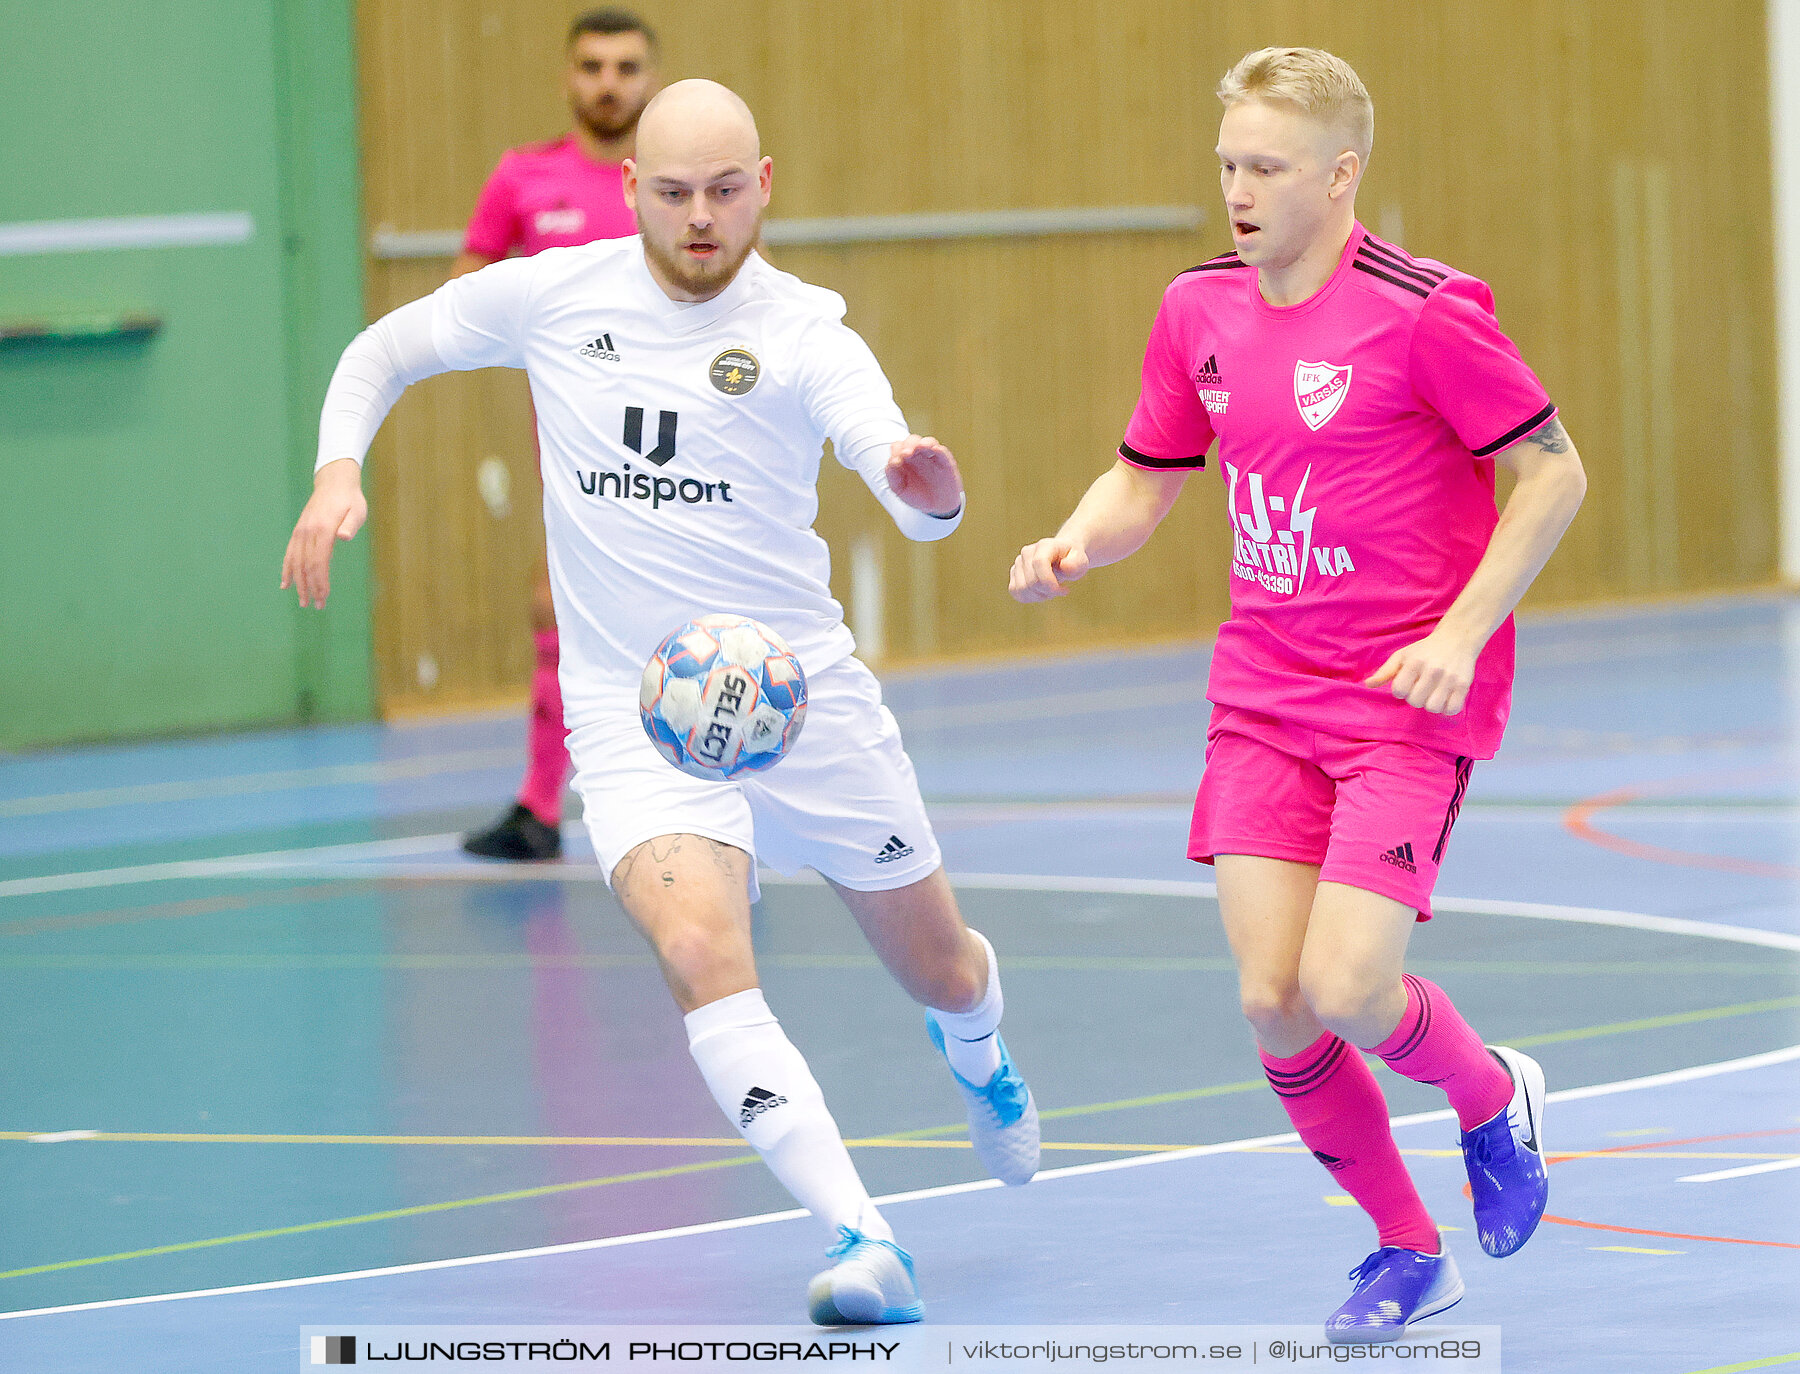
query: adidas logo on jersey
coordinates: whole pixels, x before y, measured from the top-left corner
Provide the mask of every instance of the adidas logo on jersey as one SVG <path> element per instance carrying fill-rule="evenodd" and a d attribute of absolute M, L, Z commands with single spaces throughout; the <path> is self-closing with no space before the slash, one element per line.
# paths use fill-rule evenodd
<path fill-rule="evenodd" d="M 909 846 L 897 836 L 892 836 L 875 856 L 874 863 L 883 864 L 895 861 L 911 855 L 915 852 L 913 847 Z"/>
<path fill-rule="evenodd" d="M 1407 842 L 1391 850 L 1383 851 L 1379 856 L 1381 861 L 1410 873 L 1416 873 L 1417 869 L 1411 844 Z"/>
<path fill-rule="evenodd" d="M 605 333 L 578 347 L 578 354 L 583 357 L 608 361 L 620 361 L 620 354 L 616 351 L 610 333 Z"/>
<path fill-rule="evenodd" d="M 1197 372 L 1194 380 L 1198 397 L 1210 414 L 1224 414 L 1228 407 L 1230 392 L 1222 387 L 1222 378 L 1216 354 L 1208 356 Z"/>
<path fill-rule="evenodd" d="M 752 1086 L 742 1101 L 739 1122 L 740 1128 L 747 1130 L 758 1116 L 788 1103 L 787 1098 L 760 1087 Z"/>

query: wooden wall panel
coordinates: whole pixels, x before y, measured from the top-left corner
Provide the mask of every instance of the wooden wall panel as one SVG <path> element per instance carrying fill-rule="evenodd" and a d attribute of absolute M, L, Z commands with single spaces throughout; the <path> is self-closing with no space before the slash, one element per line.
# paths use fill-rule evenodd
<path fill-rule="evenodd" d="M 885 637 L 892 657 L 1058 647 L 1209 630 L 1224 610 L 1227 537 L 1215 475 L 1197 477 L 1149 548 L 1052 608 L 1022 609 L 1003 595 L 1004 569 L 1020 543 L 1051 530 L 1109 458 L 1133 399 L 1143 334 L 1170 275 L 1225 247 L 1213 157 L 1216 76 L 1246 50 L 1276 42 L 1328 46 L 1355 65 L 1376 99 L 1376 149 L 1358 206 L 1370 227 L 1489 280 L 1504 323 L 1557 398 L 1592 474 L 1590 502 L 1532 596 L 1542 604 L 1763 583 L 1775 577 L 1772 249 L 1762 3 L 1749 0 L 1695 7 L 1672 0 L 1453 0 L 1422 7 L 1287 0 L 1224 8 L 1167 0 L 900 0 L 878 8 L 811 0 L 748 0 L 726 22 L 652 0 L 640 8 L 664 32 L 667 75 L 709 75 L 735 86 L 755 108 L 775 167 L 778 217 L 1090 205 L 1199 204 L 1210 216 L 1203 232 L 779 250 L 778 265 L 844 292 L 913 421 L 955 447 L 971 483 L 970 518 L 954 540 L 925 549 L 904 545 L 854 479 L 827 465 L 821 515 L 844 596 L 853 541 L 872 538 L 886 576 Z M 531 444 L 518 380 L 498 375 L 438 379 L 405 398 L 379 444 L 375 479 L 380 679 L 390 709 L 517 692 L 530 661 L 523 597 L 537 549 Z M 368 224 L 418 231 L 460 226 L 482 180 L 504 147 L 561 131 L 560 39 L 574 6 L 531 0 L 363 0 L 360 24 Z M 379 312 L 434 287 L 448 263 L 370 263 L 370 309 Z M 475 464 L 499 456 L 513 474 L 513 514 L 496 520 L 475 494 Z M 419 655 L 438 664 L 435 687 L 418 686 Z"/>

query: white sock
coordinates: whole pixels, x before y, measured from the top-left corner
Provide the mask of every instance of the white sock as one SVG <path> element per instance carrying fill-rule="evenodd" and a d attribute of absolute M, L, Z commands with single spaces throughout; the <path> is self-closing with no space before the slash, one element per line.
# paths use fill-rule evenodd
<path fill-rule="evenodd" d="M 685 1017 L 691 1053 L 718 1105 L 796 1200 L 835 1233 L 841 1224 L 878 1239 L 892 1240 L 892 1232 L 870 1201 L 811 1071 L 767 1007 L 762 991 L 754 988 L 704 1005 Z"/>
<path fill-rule="evenodd" d="M 995 953 L 989 941 L 978 932 L 970 930 L 985 952 L 987 963 L 987 983 L 983 998 L 975 1008 L 963 1013 L 953 1013 L 934 1008 L 927 1009 L 945 1035 L 945 1054 L 952 1068 L 966 1081 L 978 1087 L 985 1086 L 1000 1068 L 1001 1062 L 997 1031 L 1003 1012 L 1003 998 Z"/>

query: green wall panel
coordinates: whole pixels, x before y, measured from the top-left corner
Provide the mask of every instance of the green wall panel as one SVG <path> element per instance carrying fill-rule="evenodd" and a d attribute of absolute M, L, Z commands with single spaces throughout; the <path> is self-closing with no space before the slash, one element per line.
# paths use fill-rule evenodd
<path fill-rule="evenodd" d="M 276 588 L 281 549 L 310 479 L 310 432 L 330 363 L 361 321 L 349 2 L 174 0 L 148 9 L 90 2 L 49 8 L 0 5 L 0 223 L 159 214 L 249 213 L 255 228 L 248 242 L 0 256 L 0 319 L 86 310 L 145 310 L 163 318 L 163 330 L 146 342 L 37 345 L 0 354 L 0 747 L 367 714 L 369 706 L 366 572 L 354 553 L 331 611 L 309 622 Z"/>

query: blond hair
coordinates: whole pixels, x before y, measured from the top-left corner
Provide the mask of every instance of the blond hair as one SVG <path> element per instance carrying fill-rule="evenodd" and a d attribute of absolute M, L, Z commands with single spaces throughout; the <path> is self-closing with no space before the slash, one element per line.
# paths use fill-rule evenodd
<path fill-rule="evenodd" d="M 1373 107 L 1368 92 L 1354 70 L 1345 61 L 1321 49 L 1298 47 L 1269 47 L 1245 55 L 1222 77 L 1215 94 L 1227 108 L 1252 99 L 1288 104 L 1321 123 L 1344 132 L 1350 147 L 1366 165 L 1373 143 Z"/>

